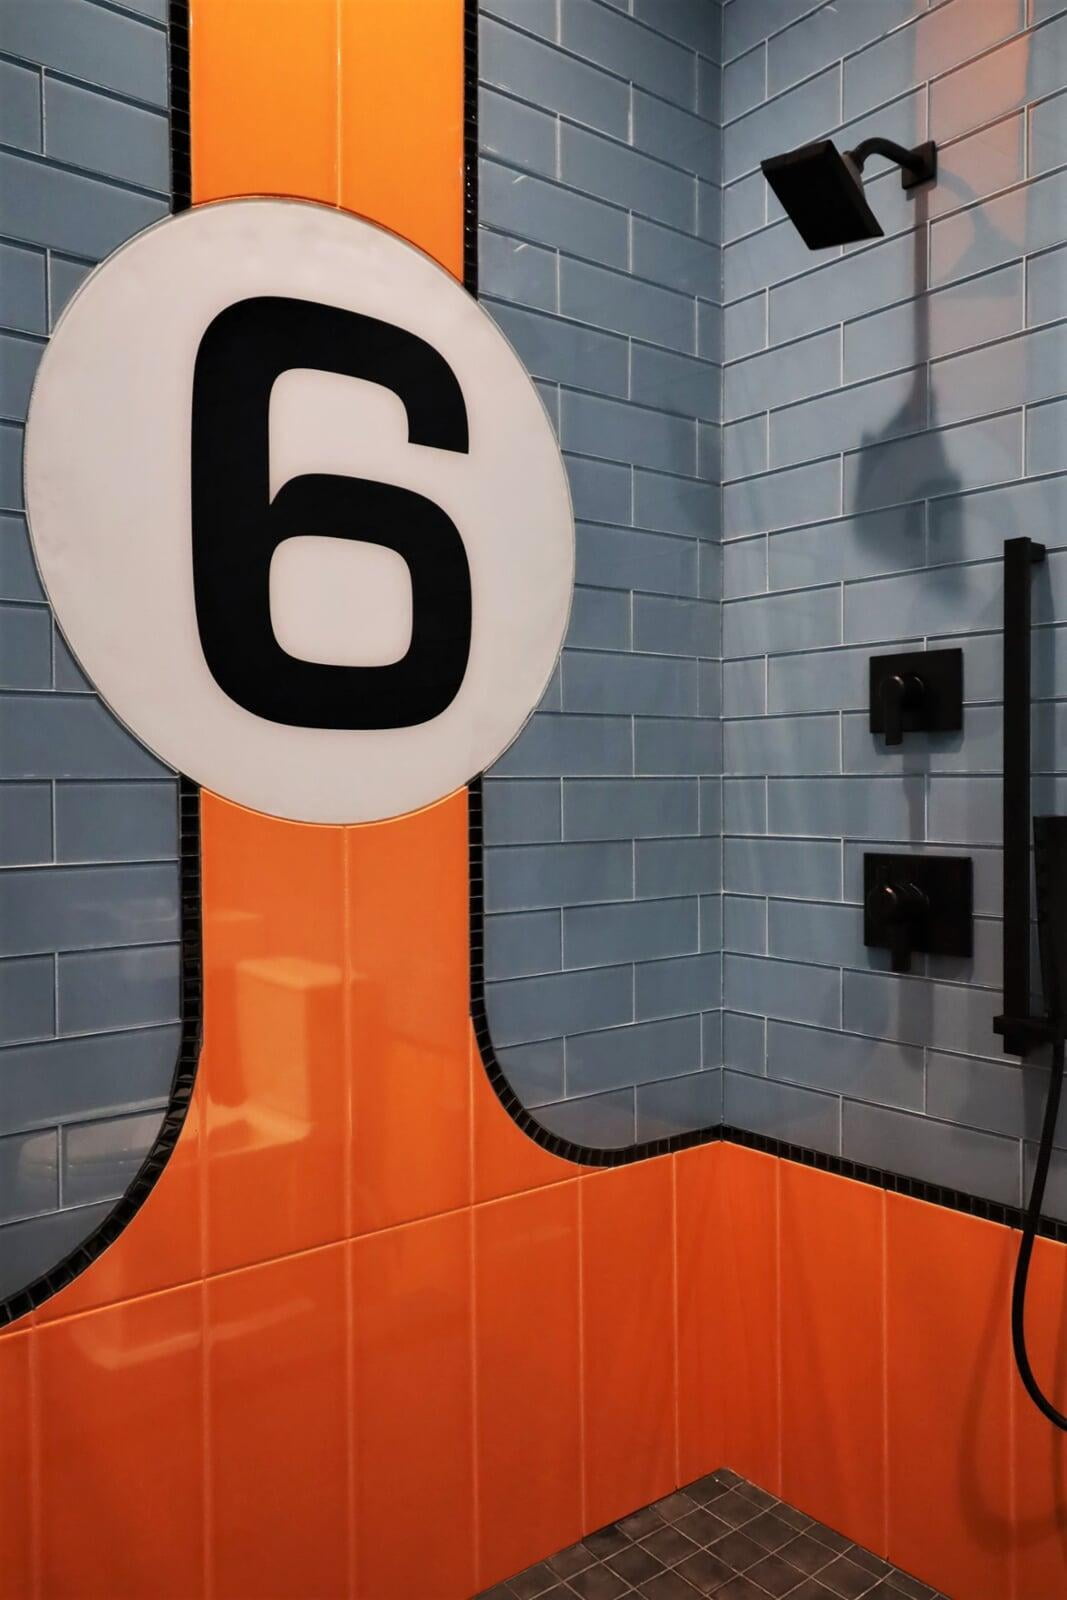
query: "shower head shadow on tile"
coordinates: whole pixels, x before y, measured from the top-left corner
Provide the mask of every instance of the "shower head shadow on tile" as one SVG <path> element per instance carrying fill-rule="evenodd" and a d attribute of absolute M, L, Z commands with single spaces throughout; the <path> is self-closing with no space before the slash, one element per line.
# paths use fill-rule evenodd
<path fill-rule="evenodd" d="M 862 169 L 870 155 L 881 154 L 901 167 L 903 188 L 911 189 L 936 178 L 936 147 L 932 141 L 908 150 L 894 142 L 873 136 L 845 154 L 838 151 L 832 140 L 820 140 L 762 161 L 760 166 L 770 186 L 809 249 L 820 249 L 883 236 L 884 230 L 868 204 L 863 190 Z"/>

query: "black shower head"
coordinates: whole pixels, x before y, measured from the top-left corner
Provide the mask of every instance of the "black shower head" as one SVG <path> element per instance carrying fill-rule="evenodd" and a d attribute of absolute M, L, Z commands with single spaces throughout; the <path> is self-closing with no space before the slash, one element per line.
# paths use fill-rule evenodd
<path fill-rule="evenodd" d="M 862 167 L 869 154 L 881 153 L 902 167 L 902 185 L 908 189 L 935 177 L 936 155 L 933 143 L 908 151 L 891 142 L 873 137 L 846 154 L 840 153 L 831 140 L 821 140 L 761 162 L 763 173 L 809 249 L 817 249 L 883 236 L 883 230 L 866 201 L 862 185 Z"/>

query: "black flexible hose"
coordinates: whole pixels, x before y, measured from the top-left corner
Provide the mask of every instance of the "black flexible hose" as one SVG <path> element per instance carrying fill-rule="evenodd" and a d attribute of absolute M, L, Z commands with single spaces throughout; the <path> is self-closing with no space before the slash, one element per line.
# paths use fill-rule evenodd
<path fill-rule="evenodd" d="M 1040 1222 L 1060 1103 L 1064 1072 L 1064 1041 L 1058 1038 L 1053 1046 L 1051 1074 L 1035 1171 L 1022 1231 L 1013 1284 L 1011 1314 L 1012 1345 L 1018 1370 L 1028 1394 L 1044 1416 L 1060 1429 L 1067 1431 L 1067 1416 L 1058 1410 L 1044 1395 L 1033 1373 L 1026 1345 L 1025 1310 L 1028 1279 L 1037 1230 Z"/>

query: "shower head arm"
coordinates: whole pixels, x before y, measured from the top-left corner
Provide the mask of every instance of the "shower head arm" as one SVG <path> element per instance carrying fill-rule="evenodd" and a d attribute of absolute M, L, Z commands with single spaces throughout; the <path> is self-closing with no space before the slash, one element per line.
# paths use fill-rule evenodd
<path fill-rule="evenodd" d="M 932 180 L 936 175 L 936 146 L 932 141 L 921 144 L 909 150 L 893 141 L 875 136 L 862 141 L 857 147 L 845 153 L 847 159 L 860 172 L 868 158 L 875 154 L 883 156 L 902 168 L 902 187 L 908 189 Z"/>

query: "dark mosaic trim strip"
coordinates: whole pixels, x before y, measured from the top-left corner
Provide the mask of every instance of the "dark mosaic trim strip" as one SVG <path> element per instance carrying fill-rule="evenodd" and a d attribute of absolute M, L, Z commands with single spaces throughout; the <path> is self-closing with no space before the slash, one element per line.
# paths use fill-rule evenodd
<path fill-rule="evenodd" d="M 190 102 L 189 5 L 189 0 L 170 0 L 168 17 L 170 142 L 172 210 L 175 214 L 189 208 L 191 204 L 191 125 Z"/>
<path fill-rule="evenodd" d="M 697 1596 L 717 1596 L 719 1600 L 864 1600 L 948 1600 L 932 1588 L 724 1467 L 623 1518 L 484 1592 L 476 1600 L 616 1600 L 635 1594 L 645 1600 L 693 1600 Z"/>
<path fill-rule="evenodd" d="M 792 1144 L 786 1141 L 723 1124 L 717 1131 L 722 1141 L 733 1143 L 819 1170 L 1015 1229 L 1021 1229 L 1025 1219 L 1025 1209 L 993 1201 L 969 1193 Z M 1067 1245 L 1067 1222 L 1046 1215 L 1040 1220 L 1039 1235 Z"/>
<path fill-rule="evenodd" d="M 200 789 L 191 779 L 178 776 L 179 879 L 181 934 L 180 1042 L 167 1108 L 158 1135 L 133 1180 L 103 1222 L 52 1269 L 0 1304 L 0 1327 L 26 1315 L 78 1277 L 117 1239 L 147 1199 L 167 1163 L 184 1125 L 192 1094 L 202 1043 L 203 989 L 200 823 Z M 171 147 L 172 211 L 179 212 L 190 206 L 190 148 L 188 0 L 171 0 L 169 15 L 170 128 Z"/>

